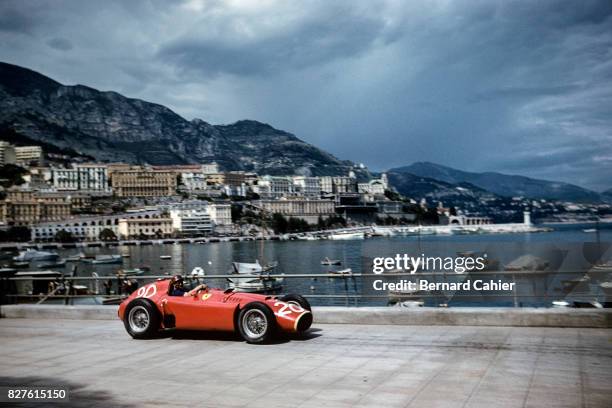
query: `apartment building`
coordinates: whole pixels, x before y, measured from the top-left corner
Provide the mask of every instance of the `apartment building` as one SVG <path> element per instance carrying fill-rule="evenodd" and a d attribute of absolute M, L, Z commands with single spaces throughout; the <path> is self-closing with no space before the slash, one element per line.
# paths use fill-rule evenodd
<path fill-rule="evenodd" d="M 176 195 L 177 185 L 177 176 L 175 172 L 164 170 L 140 169 L 129 169 L 125 170 L 112 171 L 111 184 L 115 195 L 119 197 L 155 197 Z"/>

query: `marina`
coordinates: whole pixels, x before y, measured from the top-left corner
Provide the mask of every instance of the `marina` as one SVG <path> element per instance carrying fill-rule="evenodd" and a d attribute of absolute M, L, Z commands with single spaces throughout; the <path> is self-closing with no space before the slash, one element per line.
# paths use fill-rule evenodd
<path fill-rule="evenodd" d="M 403 300 L 419 300 L 426 306 L 444 307 L 465 306 L 528 306 L 551 307 L 553 301 L 566 300 L 572 305 L 574 301 L 596 301 L 604 305 L 608 298 L 611 267 L 603 263 L 575 263 L 559 268 L 549 255 L 554 246 L 565 245 L 581 257 L 585 238 L 581 225 L 555 226 L 555 231 L 543 233 L 498 233 L 487 235 L 483 245 L 483 236 L 479 234 L 441 235 L 437 234 L 384 236 L 374 235 L 366 239 L 348 240 L 298 240 L 282 239 L 268 241 L 263 247 L 258 240 L 185 243 L 178 244 L 124 245 L 105 247 L 56 249 L 58 266 L 49 269 L 84 280 L 74 282 L 79 285 L 88 285 L 90 294 L 118 295 L 124 278 L 130 277 L 141 282 L 149 276 L 190 275 L 195 269 L 198 278 L 215 287 L 249 291 L 280 293 L 305 293 L 315 305 L 337 305 L 360 306 L 393 304 Z M 499 290 L 481 291 L 471 289 L 466 291 L 420 290 L 414 293 L 373 291 L 372 259 L 377 256 L 409 252 L 420 256 L 423 251 L 434 255 L 443 248 L 447 255 L 449 247 L 452 255 L 467 256 L 487 249 L 491 255 L 487 261 L 487 269 L 479 274 L 461 274 L 427 271 L 412 277 L 437 282 L 453 282 L 502 280 L 515 285 L 516 291 Z M 397 280 L 412 276 L 405 270 L 399 269 L 385 273 L 385 277 Z M 612 229 L 601 228 L 598 235 L 600 242 L 612 242 Z M 9 276 L 19 269 L 6 260 L 4 276 Z M 592 234 L 591 245 L 597 245 L 596 234 Z M 83 297 L 76 302 L 92 302 Z M 24 266 L 32 268 L 35 263 Z"/>

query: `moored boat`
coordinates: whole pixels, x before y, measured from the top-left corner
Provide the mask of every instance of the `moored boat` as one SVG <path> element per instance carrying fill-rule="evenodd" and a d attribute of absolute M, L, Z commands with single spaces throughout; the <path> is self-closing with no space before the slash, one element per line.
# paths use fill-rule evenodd
<path fill-rule="evenodd" d="M 343 263 L 339 260 L 335 259 L 331 259 L 327 257 L 326 257 L 321 261 L 321 265 L 325 265 L 329 266 L 336 265 L 340 265 Z"/>
<path fill-rule="evenodd" d="M 336 233 L 333 233 L 329 235 L 329 239 L 332 240 L 353 240 L 364 239 L 365 237 L 365 233 L 363 232 L 340 232 Z"/>
<path fill-rule="evenodd" d="M 39 261 L 48 260 L 54 260 L 60 257 L 56 252 L 41 251 L 32 249 L 28 249 L 24 251 L 21 251 L 18 255 L 13 258 L 14 261 L 21 262 Z"/>
<path fill-rule="evenodd" d="M 98 255 L 93 258 L 84 260 L 85 262 L 89 262 L 93 264 L 118 264 L 122 263 L 122 259 L 121 255 Z"/>

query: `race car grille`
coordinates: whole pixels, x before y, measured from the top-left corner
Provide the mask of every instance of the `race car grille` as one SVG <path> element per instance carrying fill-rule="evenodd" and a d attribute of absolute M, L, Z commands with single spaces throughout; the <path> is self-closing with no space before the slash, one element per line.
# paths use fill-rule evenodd
<path fill-rule="evenodd" d="M 302 332 L 308 330 L 310 327 L 313 321 L 313 317 L 312 313 L 305 313 L 300 317 L 296 328 L 298 332 Z"/>

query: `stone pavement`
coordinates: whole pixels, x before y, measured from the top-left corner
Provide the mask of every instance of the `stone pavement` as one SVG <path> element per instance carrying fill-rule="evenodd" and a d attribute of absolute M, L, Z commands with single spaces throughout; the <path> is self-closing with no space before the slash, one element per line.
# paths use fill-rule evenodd
<path fill-rule="evenodd" d="M 186 406 L 211 407 L 522 407 L 610 407 L 612 399 L 612 329 L 488 327 L 452 326 L 316 325 L 305 338 L 287 338 L 270 345 L 249 345 L 230 335 L 190 332 L 168 334 L 158 339 L 143 341 L 131 340 L 119 321 L 8 319 L 0 319 L 0 385 L 37 385 L 64 384 L 70 388 L 71 406 L 94 407 Z"/>

